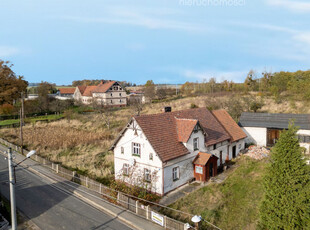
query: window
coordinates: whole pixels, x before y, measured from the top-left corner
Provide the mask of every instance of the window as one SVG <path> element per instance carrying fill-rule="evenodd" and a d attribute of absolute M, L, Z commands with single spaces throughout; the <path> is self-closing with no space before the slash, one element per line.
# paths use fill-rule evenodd
<path fill-rule="evenodd" d="M 125 164 L 127 163 L 123 164 L 123 175 L 127 175 L 128 177 L 129 173 L 129 164 Z"/>
<path fill-rule="evenodd" d="M 122 96 L 120 92 L 119 95 L 120 96 Z"/>
<path fill-rule="evenodd" d="M 217 149 L 216 148 L 216 144 L 213 145 L 213 150 Z"/>
<path fill-rule="evenodd" d="M 222 158 L 223 152 L 221 150 L 220 152 L 220 165 L 222 165 L 222 161 L 223 163 Z"/>
<path fill-rule="evenodd" d="M 111 92 L 110 96 L 112 97 L 113 95 Z"/>
<path fill-rule="evenodd" d="M 172 169 L 173 179 L 173 181 L 175 181 L 179 179 L 180 175 L 179 171 L 179 167 L 176 167 Z"/>
<path fill-rule="evenodd" d="M 132 155 L 139 156 L 140 158 L 141 150 L 141 145 L 138 143 L 132 143 Z"/>
<path fill-rule="evenodd" d="M 150 170 L 145 168 L 144 171 L 144 180 L 148 182 L 152 181 L 151 180 L 151 171 Z"/>
<path fill-rule="evenodd" d="M 298 135 L 299 142 L 302 143 L 309 143 L 310 141 L 310 136 L 304 135 Z"/>
<path fill-rule="evenodd" d="M 193 145 L 194 151 L 199 149 L 199 138 L 197 137 L 198 138 L 194 138 L 193 141 Z"/>
<path fill-rule="evenodd" d="M 199 174 L 203 174 L 203 167 L 201 166 L 196 165 L 195 168 L 196 173 Z"/>
<path fill-rule="evenodd" d="M 149 156 L 149 160 L 153 160 L 153 153 L 150 153 Z"/>
<path fill-rule="evenodd" d="M 121 147 L 121 154 L 124 154 L 124 147 Z"/>
<path fill-rule="evenodd" d="M 121 102 L 122 102 L 121 98 L 120 101 Z"/>
<path fill-rule="evenodd" d="M 111 104 L 113 104 L 113 101 L 111 99 Z"/>
<path fill-rule="evenodd" d="M 197 133 L 199 129 L 198 130 L 198 125 L 195 126 L 193 131 L 195 132 L 193 133 Z"/>

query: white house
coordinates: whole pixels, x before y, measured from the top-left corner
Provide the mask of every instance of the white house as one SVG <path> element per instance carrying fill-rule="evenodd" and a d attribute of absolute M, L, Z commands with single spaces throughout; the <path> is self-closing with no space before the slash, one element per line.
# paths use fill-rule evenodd
<path fill-rule="evenodd" d="M 287 129 L 290 121 L 294 121 L 294 124 L 300 129 L 297 131 L 298 139 L 299 137 L 300 146 L 305 147 L 307 152 L 309 152 L 310 142 L 310 114 L 284 114 L 256 113 L 248 113 L 242 113 L 240 119 L 239 124 L 247 135 L 248 136 L 246 140 L 247 143 L 253 143 L 262 146 L 273 146 L 279 137 L 281 131 Z"/>
<path fill-rule="evenodd" d="M 109 81 L 105 82 L 101 81 L 97 86 L 77 86 L 74 93 L 74 96 L 73 96 L 76 101 L 79 101 L 84 104 L 90 104 L 95 100 L 105 106 L 126 106 L 127 102 L 126 92 L 123 88 L 118 82 L 114 81 Z"/>
<path fill-rule="evenodd" d="M 130 184 L 139 184 L 160 195 L 163 195 L 194 179 L 194 171 L 193 162 L 198 153 L 203 155 L 208 153 L 217 156 L 218 160 L 217 164 L 212 169 L 209 176 L 214 176 L 217 172 L 217 166 L 222 166 L 226 160 L 231 160 L 233 157 L 238 155 L 240 150 L 244 148 L 244 140 L 246 136 L 240 128 L 233 120 L 226 111 L 222 110 L 211 112 L 204 108 L 194 109 L 150 115 L 134 116 L 120 134 L 111 148 L 114 152 L 115 179 L 122 180 Z M 220 121 L 228 118 L 228 121 L 223 123 Z M 207 175 L 204 175 L 203 182 L 207 179 Z"/>

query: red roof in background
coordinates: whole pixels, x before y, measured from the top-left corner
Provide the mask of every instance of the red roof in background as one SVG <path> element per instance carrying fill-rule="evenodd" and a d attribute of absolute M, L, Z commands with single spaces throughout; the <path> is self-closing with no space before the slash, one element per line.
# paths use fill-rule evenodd
<path fill-rule="evenodd" d="M 60 93 L 61 94 L 74 94 L 76 88 L 60 88 L 58 89 Z"/>
<path fill-rule="evenodd" d="M 85 85 L 81 86 L 77 86 L 81 94 L 83 95 L 84 92 L 87 86 L 83 86 Z"/>
<path fill-rule="evenodd" d="M 230 135 L 232 140 L 231 140 L 232 142 L 237 141 L 241 139 L 246 138 L 247 136 L 239 126 L 227 112 L 228 111 L 222 110 L 214 110 L 216 111 L 212 111 L 212 112 L 214 115 L 223 126 L 225 129 Z"/>
<path fill-rule="evenodd" d="M 77 86 L 79 89 L 83 97 L 84 96 L 92 96 L 92 93 L 103 93 L 107 92 L 110 88 L 112 86 L 117 82 L 115 81 L 110 81 L 105 83 L 104 84 L 102 80 L 97 86 Z"/>
<path fill-rule="evenodd" d="M 189 130 L 193 127 L 193 122 L 188 122 L 178 125 L 177 122 L 181 119 L 185 119 L 196 120 L 195 126 L 198 120 L 200 125 L 200 126 L 207 135 L 205 145 L 209 146 L 230 139 L 231 137 L 219 122 L 209 110 L 205 108 L 195 108 L 197 109 L 192 109 L 180 111 L 148 115 L 136 116 L 134 117 L 143 131 L 152 146 L 163 162 L 182 156 L 188 153 L 188 150 L 180 140 L 180 139 L 184 140 L 188 134 Z M 185 138 L 181 135 L 178 134 L 177 127 L 182 127 L 187 134 L 184 134 Z"/>
<path fill-rule="evenodd" d="M 176 118 L 176 125 L 177 129 L 178 139 L 180 142 L 187 143 L 188 139 L 189 139 L 191 134 L 192 134 L 194 128 L 198 122 L 197 120 L 193 119 L 182 119 Z"/>
<path fill-rule="evenodd" d="M 92 96 L 92 94 L 93 90 L 98 86 L 86 86 L 86 87 L 83 93 L 81 94 L 84 96 Z"/>
<path fill-rule="evenodd" d="M 93 92 L 99 93 L 103 93 L 107 92 L 110 88 L 112 86 L 116 83 L 116 81 L 112 81 L 104 83 L 101 81 L 99 85 L 95 88 Z"/>

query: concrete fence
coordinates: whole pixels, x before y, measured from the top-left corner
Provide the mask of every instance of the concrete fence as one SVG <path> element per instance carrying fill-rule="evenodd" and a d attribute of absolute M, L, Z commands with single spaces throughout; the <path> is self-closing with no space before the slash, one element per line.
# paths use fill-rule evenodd
<path fill-rule="evenodd" d="M 60 176 L 66 179 L 86 187 L 100 194 L 105 197 L 110 201 L 119 205 L 138 215 L 159 225 L 166 229 L 177 230 L 183 230 L 187 229 L 186 224 L 163 215 L 158 212 L 149 205 L 144 205 L 145 202 L 141 200 L 131 198 L 120 192 L 112 189 L 86 176 L 78 174 L 77 172 L 65 168 L 60 165 L 50 161 L 44 158 L 37 155 L 32 155 L 31 159 L 49 168 L 54 171 Z M 21 152 L 21 148 L 1 138 L 0 139 L 0 144 L 10 147 L 15 151 Z M 29 151 L 24 149 L 23 152 L 26 155 Z"/>

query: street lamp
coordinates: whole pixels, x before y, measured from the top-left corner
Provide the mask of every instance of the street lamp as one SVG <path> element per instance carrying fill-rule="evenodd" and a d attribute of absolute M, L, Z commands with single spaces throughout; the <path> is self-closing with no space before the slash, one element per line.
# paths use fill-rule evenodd
<path fill-rule="evenodd" d="M 192 220 L 193 224 L 194 222 L 197 230 L 199 229 L 199 223 L 201 220 L 202 219 L 201 216 L 198 216 L 196 215 L 192 217 L 191 222 Z"/>
<path fill-rule="evenodd" d="M 14 186 L 16 182 L 15 168 L 20 164 L 29 158 L 37 152 L 34 150 L 31 151 L 27 154 L 25 159 L 14 165 L 12 153 L 12 149 L 10 147 L 8 150 L 8 159 L 9 175 L 10 193 L 11 212 L 11 218 L 12 230 L 17 230 L 17 224 L 16 209 L 15 192 L 15 188 Z"/>

